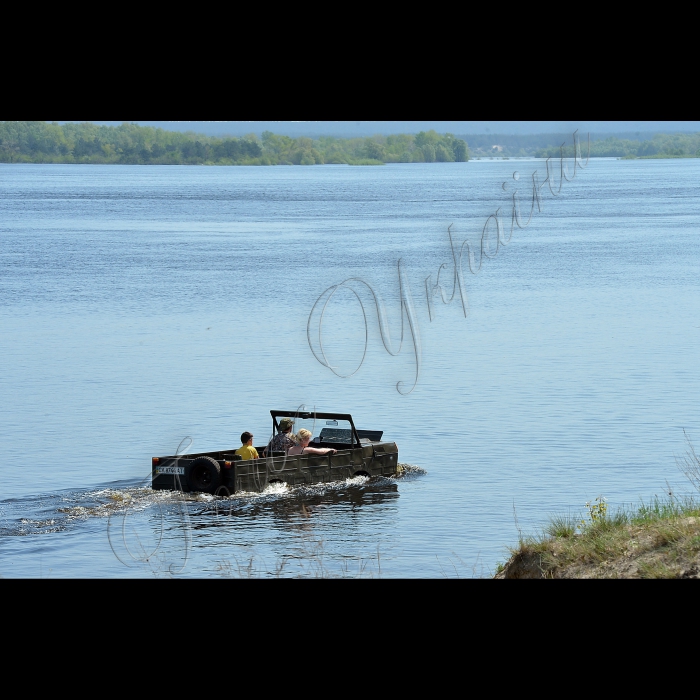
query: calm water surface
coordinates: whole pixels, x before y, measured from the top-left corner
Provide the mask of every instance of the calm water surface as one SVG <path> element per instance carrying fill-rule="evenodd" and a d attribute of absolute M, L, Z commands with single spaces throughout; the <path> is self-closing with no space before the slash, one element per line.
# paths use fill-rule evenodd
<path fill-rule="evenodd" d="M 500 206 L 509 234 L 512 190 L 520 190 L 525 217 L 532 172 L 546 176 L 543 160 L 371 166 L 215 167 L 0 165 L 0 429 L 3 440 L 0 503 L 0 575 L 7 577 L 310 576 L 432 577 L 489 575 L 521 531 L 533 531 L 551 513 L 576 513 L 599 494 L 620 505 L 686 486 L 673 458 L 685 451 L 683 429 L 700 444 L 698 353 L 700 325 L 699 160 L 593 161 L 555 196 L 543 187 L 542 210 L 473 276 L 464 253 L 464 285 L 470 314 L 465 319 L 459 296 L 447 306 L 436 295 L 430 321 L 425 280 L 447 262 L 440 278 L 450 297 L 454 277 L 447 226 L 456 242 L 478 243 L 487 217 Z M 399 445 L 399 461 L 413 466 L 403 478 L 237 496 L 220 502 L 202 495 L 185 498 L 149 489 L 150 456 L 172 454 L 186 437 L 191 451 L 238 447 L 240 433 L 249 429 L 259 445 L 270 436 L 269 410 L 301 407 L 352 413 L 359 428 L 380 430 Z M 407 322 L 401 353 L 393 357 L 382 347 L 375 309 L 364 292 L 369 333 L 365 362 L 351 378 L 341 379 L 314 359 L 307 342 L 307 317 L 322 291 L 350 277 L 361 278 L 384 298 L 394 348 L 400 338 L 398 259 L 414 303 L 422 366 L 414 391 L 400 395 L 415 382 L 415 352 Z M 365 334 L 362 310 L 349 289 L 340 290 L 324 318 L 324 346 L 338 371 L 350 374 L 362 358 Z"/>

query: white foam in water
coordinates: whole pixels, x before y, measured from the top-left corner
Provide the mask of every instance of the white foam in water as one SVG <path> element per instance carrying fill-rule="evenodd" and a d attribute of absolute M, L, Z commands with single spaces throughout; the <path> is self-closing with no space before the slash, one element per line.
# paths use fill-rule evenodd
<path fill-rule="evenodd" d="M 276 482 L 270 484 L 266 487 L 262 493 L 265 495 L 280 495 L 284 494 L 289 493 L 291 489 L 286 482 Z"/>
<path fill-rule="evenodd" d="M 370 482 L 370 478 L 366 476 L 356 476 L 344 480 L 308 485 L 291 486 L 285 482 L 270 483 L 262 492 L 237 492 L 227 496 L 217 496 L 203 492 L 189 493 L 172 490 L 153 490 L 148 486 L 128 487 L 119 489 L 105 488 L 81 492 L 74 492 L 61 498 L 61 506 L 56 509 L 61 516 L 59 520 L 44 520 L 23 518 L 19 521 L 23 527 L 18 530 L 11 526 L 7 528 L 8 532 L 16 532 L 27 533 L 26 527 L 46 532 L 64 529 L 71 522 L 97 518 L 109 517 L 124 512 L 144 511 L 155 506 L 182 503 L 211 503 L 223 500 L 255 502 L 260 499 L 272 499 L 303 496 L 321 496 L 325 493 L 352 488 L 361 488 Z M 417 465 L 401 464 L 402 472 L 388 480 L 427 473 Z"/>
<path fill-rule="evenodd" d="M 395 476 L 390 478 L 399 479 L 414 476 L 418 476 L 427 474 L 427 470 L 415 465 L 403 463 L 399 463 L 397 466 L 401 469 Z"/>

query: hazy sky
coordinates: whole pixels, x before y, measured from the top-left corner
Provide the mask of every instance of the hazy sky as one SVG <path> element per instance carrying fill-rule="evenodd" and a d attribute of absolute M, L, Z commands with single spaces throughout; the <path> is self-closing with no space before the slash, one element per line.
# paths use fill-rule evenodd
<path fill-rule="evenodd" d="M 700 132 L 700 121 L 476 121 L 437 121 L 134 121 L 138 124 L 154 126 L 170 130 L 186 131 L 190 130 L 211 135 L 227 134 L 240 135 L 253 132 L 259 134 L 266 130 L 279 134 L 294 136 L 305 135 L 364 136 L 377 134 L 416 133 L 422 130 L 434 129 L 440 133 L 449 132 L 456 134 L 516 134 L 571 133 L 578 128 L 582 133 L 589 132 L 596 134 L 642 132 Z M 93 121 L 97 124 L 118 125 L 123 121 Z"/>

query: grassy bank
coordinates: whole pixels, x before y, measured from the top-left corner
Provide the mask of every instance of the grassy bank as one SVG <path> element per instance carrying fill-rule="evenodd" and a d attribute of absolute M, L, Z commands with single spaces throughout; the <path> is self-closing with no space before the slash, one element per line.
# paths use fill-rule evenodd
<path fill-rule="evenodd" d="M 580 517 L 553 516 L 537 536 L 521 537 L 517 547 L 509 549 L 511 556 L 505 564 L 499 566 L 495 575 L 496 579 L 517 578 L 700 578 L 700 501 L 692 496 L 677 497 L 670 488 L 662 500 L 656 497 L 650 502 L 634 507 L 622 507 L 611 513 L 604 498 L 600 497 L 592 503 L 587 503 L 585 515 Z M 678 461 L 679 468 L 696 488 L 700 491 L 700 458 L 690 442 L 686 455 Z"/>

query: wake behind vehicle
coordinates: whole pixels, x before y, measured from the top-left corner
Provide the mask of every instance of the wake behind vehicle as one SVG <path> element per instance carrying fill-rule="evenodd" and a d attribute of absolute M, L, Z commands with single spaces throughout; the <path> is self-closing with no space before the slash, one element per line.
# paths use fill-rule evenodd
<path fill-rule="evenodd" d="M 309 443 L 310 447 L 336 449 L 336 454 L 314 455 L 288 455 L 284 452 L 273 452 L 262 458 L 265 445 L 256 447 L 261 459 L 245 460 L 235 453 L 236 447 L 223 450 L 152 458 L 152 488 L 185 491 L 194 491 L 226 496 L 239 492 L 261 492 L 271 484 L 284 483 L 290 486 L 309 485 L 343 480 L 357 476 L 377 477 L 394 475 L 399 471 L 397 443 L 382 441 L 383 431 L 356 430 L 351 414 L 277 411 L 271 409 L 274 436 L 281 431 L 278 419 L 286 417 L 298 422 L 309 422 L 312 434 L 320 428 L 319 434 Z"/>

